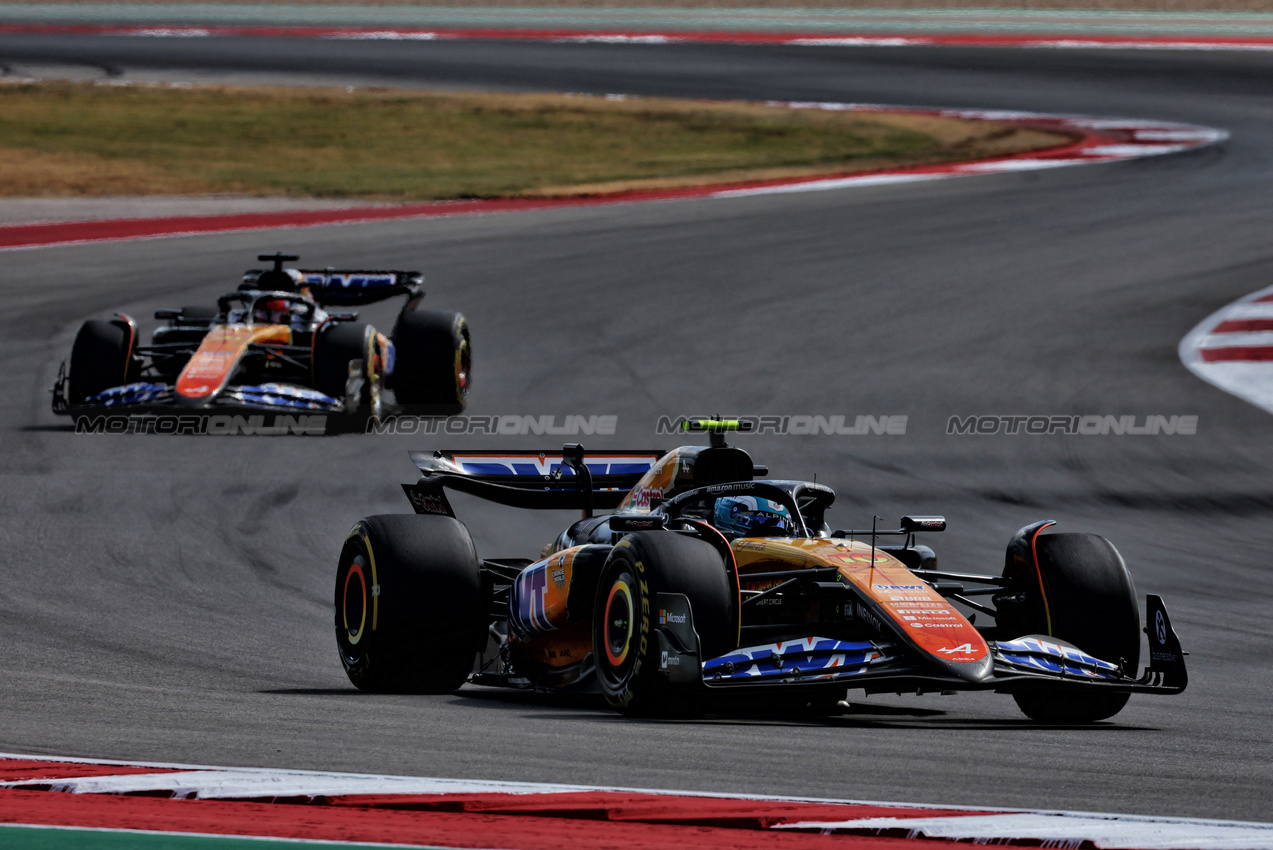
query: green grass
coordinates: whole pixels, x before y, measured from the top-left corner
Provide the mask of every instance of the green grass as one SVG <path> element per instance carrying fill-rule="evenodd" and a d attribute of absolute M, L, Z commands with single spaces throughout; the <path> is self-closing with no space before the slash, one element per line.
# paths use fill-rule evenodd
<path fill-rule="evenodd" d="M 579 96 L 424 93 L 378 90 L 126 87 L 60 83 L 0 85 L 0 196 L 186 193 L 240 193 L 402 201 L 572 192 L 806 171 L 838 171 L 964 158 L 987 148 L 1042 146 L 1060 140 L 1047 134 L 946 119 L 852 114 L 653 99 L 615 100 Z"/>

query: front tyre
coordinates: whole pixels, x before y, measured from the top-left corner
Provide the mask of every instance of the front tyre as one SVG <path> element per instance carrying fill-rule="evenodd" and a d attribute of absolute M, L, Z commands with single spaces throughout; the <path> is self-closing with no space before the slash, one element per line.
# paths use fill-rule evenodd
<path fill-rule="evenodd" d="M 1008 571 L 1008 578 L 1027 588 L 1025 604 L 1001 620 L 1001 624 L 1016 633 L 1045 635 L 1059 638 L 1100 659 L 1116 663 L 1122 661 L 1126 670 L 1133 672 L 1138 668 L 1140 647 L 1140 617 L 1133 580 L 1120 554 L 1107 539 L 1091 533 L 1063 533 L 1036 537 L 1037 571 L 1029 575 L 1035 564 L 1028 562 Z M 1088 723 L 1113 717 L 1125 706 L 1131 694 L 1104 692 L 1085 693 L 1041 686 L 1012 694 L 1019 707 L 1029 718 L 1046 723 Z"/>
<path fill-rule="evenodd" d="M 314 388 L 328 396 L 345 402 L 347 407 L 359 409 L 370 406 L 377 391 L 376 382 L 378 378 L 374 368 L 376 360 L 376 332 L 372 326 L 364 323 L 342 323 L 329 324 L 320 329 L 314 344 L 312 371 Z M 361 385 L 356 396 L 348 399 L 351 382 L 351 365 L 355 362 L 361 364 Z"/>
<path fill-rule="evenodd" d="M 126 321 L 118 320 L 89 320 L 82 324 L 74 341 L 70 359 L 69 400 L 72 405 L 82 405 L 91 397 L 111 388 L 137 381 L 140 366 L 133 354 L 134 341 L 132 328 Z"/>
<path fill-rule="evenodd" d="M 391 384 L 398 403 L 410 412 L 444 415 L 458 414 L 465 409 L 472 378 L 472 351 L 471 338 L 465 317 L 461 314 L 441 311 L 416 310 L 401 313 L 393 333 L 395 363 Z"/>
<path fill-rule="evenodd" d="M 475 549 L 467 528 L 452 517 L 427 515 L 382 515 L 359 520 L 342 548 L 335 584 L 335 630 L 341 662 L 352 684 L 365 691 L 412 693 L 449 693 L 461 687 L 470 672 L 478 646 L 485 636 L 481 582 Z"/>
<path fill-rule="evenodd" d="M 702 712 L 704 701 L 702 691 L 685 686 L 674 686 L 657 670 L 660 649 L 656 632 L 657 593 L 681 593 L 688 597 L 699 642 L 700 661 L 720 656 L 737 645 L 732 606 L 738 594 L 716 549 L 707 542 L 668 531 L 628 533 L 612 550 L 601 573 L 593 618 L 593 650 L 599 686 L 609 705 L 624 714 L 640 716 L 692 716 Z"/>

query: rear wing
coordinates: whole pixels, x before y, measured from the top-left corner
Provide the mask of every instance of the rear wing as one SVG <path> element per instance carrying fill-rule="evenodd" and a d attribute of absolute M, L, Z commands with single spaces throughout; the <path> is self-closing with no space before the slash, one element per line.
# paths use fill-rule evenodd
<path fill-rule="evenodd" d="M 447 488 L 503 505 L 529 509 L 580 509 L 589 517 L 594 509 L 613 510 L 649 470 L 655 467 L 665 452 L 657 450 L 600 451 L 588 456 L 579 444 L 568 444 L 559 452 L 527 451 L 462 451 L 410 452 L 411 459 L 423 474 L 418 483 L 402 487 L 417 513 L 454 515 L 444 492 Z"/>
<path fill-rule="evenodd" d="M 341 270 L 329 268 L 321 270 L 298 269 L 315 300 L 321 305 L 352 306 L 373 303 L 401 295 L 411 298 L 422 297 L 423 275 L 417 271 L 385 270 Z M 243 277 L 241 288 L 251 288 L 266 270 L 254 269 L 246 272 Z"/>

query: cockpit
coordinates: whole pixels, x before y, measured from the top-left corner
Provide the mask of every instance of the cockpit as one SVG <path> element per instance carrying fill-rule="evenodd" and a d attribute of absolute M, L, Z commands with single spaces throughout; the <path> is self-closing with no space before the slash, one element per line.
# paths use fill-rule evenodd
<path fill-rule="evenodd" d="M 829 529 L 824 518 L 826 509 L 834 502 L 835 494 L 830 488 L 807 482 L 772 480 L 710 486 L 682 494 L 663 504 L 661 511 L 669 516 L 701 520 L 713 526 L 729 539 L 748 537 L 820 537 L 828 535 Z"/>

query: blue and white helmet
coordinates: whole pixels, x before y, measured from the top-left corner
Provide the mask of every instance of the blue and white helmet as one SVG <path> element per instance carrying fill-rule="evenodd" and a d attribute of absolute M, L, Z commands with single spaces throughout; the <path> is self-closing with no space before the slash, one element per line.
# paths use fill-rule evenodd
<path fill-rule="evenodd" d="M 764 498 L 749 496 L 734 496 L 717 499 L 714 510 L 714 525 L 723 532 L 731 532 L 739 536 L 789 536 L 794 528 L 790 512 L 780 503 Z"/>

